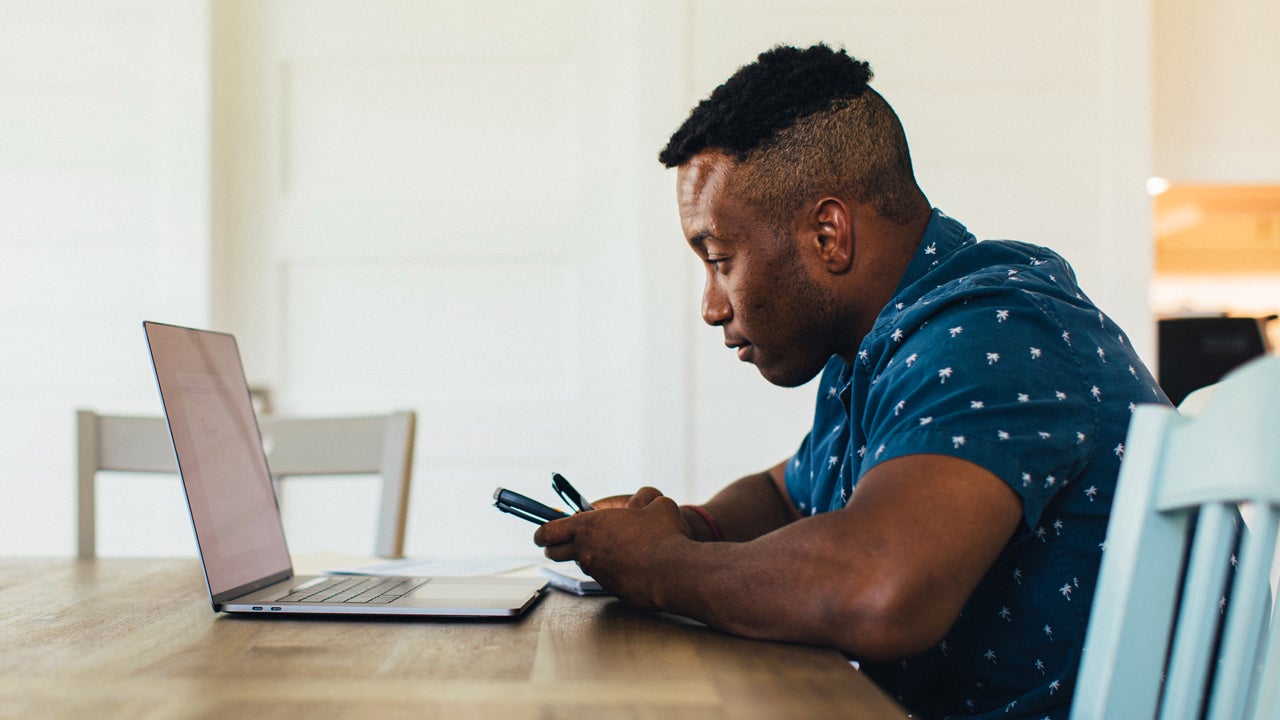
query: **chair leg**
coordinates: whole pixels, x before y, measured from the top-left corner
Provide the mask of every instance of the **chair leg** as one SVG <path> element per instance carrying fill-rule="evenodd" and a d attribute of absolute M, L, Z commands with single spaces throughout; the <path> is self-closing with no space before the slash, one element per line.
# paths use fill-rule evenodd
<path fill-rule="evenodd" d="M 82 559 L 93 558 L 96 554 L 96 512 L 95 479 L 97 468 L 99 464 L 99 441 L 97 415 L 93 411 L 79 410 L 77 414 L 77 456 L 78 460 L 76 493 L 77 497 L 77 556 Z"/>

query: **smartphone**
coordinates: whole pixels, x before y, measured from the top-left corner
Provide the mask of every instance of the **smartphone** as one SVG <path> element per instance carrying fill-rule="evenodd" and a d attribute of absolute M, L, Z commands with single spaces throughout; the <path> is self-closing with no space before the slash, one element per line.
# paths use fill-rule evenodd
<path fill-rule="evenodd" d="M 521 494 L 499 487 L 494 490 L 494 506 L 502 511 L 540 525 L 555 519 L 563 518 L 570 516 L 561 510 L 550 507 Z"/>

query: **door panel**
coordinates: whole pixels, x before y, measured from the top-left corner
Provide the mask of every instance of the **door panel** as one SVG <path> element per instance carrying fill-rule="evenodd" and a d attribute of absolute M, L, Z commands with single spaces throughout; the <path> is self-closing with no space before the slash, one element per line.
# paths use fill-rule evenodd
<path fill-rule="evenodd" d="M 618 79 L 631 55 L 600 39 L 600 30 L 617 20 L 611 3 L 562 2 L 525 3 L 331 2 L 220 3 L 215 11 L 218 141 L 222 166 L 217 309 L 219 324 L 239 334 L 251 381 L 273 387 L 278 412 L 308 413 L 414 408 L 420 416 L 408 549 L 410 553 L 531 552 L 530 528 L 490 508 L 495 483 L 550 499 L 550 472 L 563 471 L 592 493 L 619 492 L 639 484 L 639 429 L 644 406 L 639 333 L 638 202 L 631 188 L 637 116 L 625 114 L 635 89 Z M 364 537 L 330 543 L 362 549 Z M 307 488 L 289 488 L 290 502 Z"/>

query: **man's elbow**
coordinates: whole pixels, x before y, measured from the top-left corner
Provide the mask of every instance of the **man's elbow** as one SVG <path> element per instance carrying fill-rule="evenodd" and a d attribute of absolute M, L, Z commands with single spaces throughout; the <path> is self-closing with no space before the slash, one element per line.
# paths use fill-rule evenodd
<path fill-rule="evenodd" d="M 826 603 L 827 627 L 832 629 L 831 644 L 852 658 L 874 662 L 893 662 L 919 654 L 938 644 L 958 617 L 958 611 L 951 612 L 928 601 L 928 592 L 911 591 L 882 585 L 871 592 L 844 593 Z"/>

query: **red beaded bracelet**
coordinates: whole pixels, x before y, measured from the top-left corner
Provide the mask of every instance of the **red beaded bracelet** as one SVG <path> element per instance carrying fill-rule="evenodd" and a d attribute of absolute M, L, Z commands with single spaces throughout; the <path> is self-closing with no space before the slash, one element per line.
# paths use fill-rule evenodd
<path fill-rule="evenodd" d="M 698 505 L 689 504 L 682 506 L 689 509 L 702 518 L 711 530 L 714 540 L 719 541 L 724 540 L 724 536 L 718 524 L 710 513 L 704 508 Z"/>

